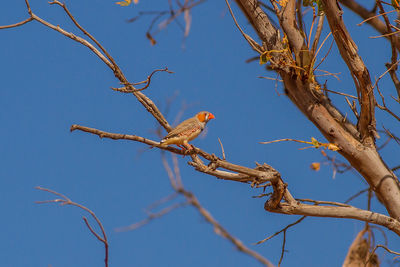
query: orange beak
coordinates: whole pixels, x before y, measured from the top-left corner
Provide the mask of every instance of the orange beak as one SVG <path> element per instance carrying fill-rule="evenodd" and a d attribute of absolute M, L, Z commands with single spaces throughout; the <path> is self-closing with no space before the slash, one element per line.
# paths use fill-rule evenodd
<path fill-rule="evenodd" d="M 215 116 L 211 113 L 209 113 L 209 115 L 208 119 L 210 120 L 211 119 L 215 119 Z"/>

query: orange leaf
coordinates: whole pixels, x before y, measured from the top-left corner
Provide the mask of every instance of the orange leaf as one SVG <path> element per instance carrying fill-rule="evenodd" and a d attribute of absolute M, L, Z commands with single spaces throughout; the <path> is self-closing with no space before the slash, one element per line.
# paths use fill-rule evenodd
<path fill-rule="evenodd" d="M 315 171 L 319 171 L 320 169 L 320 163 L 318 162 L 313 162 L 310 166 L 311 169 Z"/>
<path fill-rule="evenodd" d="M 156 40 L 153 38 L 149 32 L 148 33 L 147 31 L 146 36 L 150 41 L 151 45 L 155 45 L 156 44 Z"/>

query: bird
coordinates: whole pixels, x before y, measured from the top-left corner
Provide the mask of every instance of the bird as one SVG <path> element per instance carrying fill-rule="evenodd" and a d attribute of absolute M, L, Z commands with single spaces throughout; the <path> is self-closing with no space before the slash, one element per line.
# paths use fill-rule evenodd
<path fill-rule="evenodd" d="M 197 113 L 194 117 L 188 119 L 182 122 L 169 132 L 160 142 L 160 146 L 166 146 L 174 144 L 183 149 L 188 148 L 189 151 L 193 148 L 188 142 L 196 138 L 204 129 L 209 120 L 216 118 L 212 113 L 206 111 L 202 111 Z"/>

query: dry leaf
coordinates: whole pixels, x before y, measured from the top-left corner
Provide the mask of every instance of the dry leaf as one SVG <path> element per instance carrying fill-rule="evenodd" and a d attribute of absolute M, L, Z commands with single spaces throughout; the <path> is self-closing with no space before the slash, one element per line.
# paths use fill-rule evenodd
<path fill-rule="evenodd" d="M 148 33 L 147 31 L 146 36 L 150 41 L 151 45 L 155 45 L 156 44 L 156 40 L 153 38 L 149 32 Z"/>
<path fill-rule="evenodd" d="M 278 4 L 282 7 L 285 7 L 287 4 L 288 0 L 279 0 Z"/>
<path fill-rule="evenodd" d="M 327 148 L 330 150 L 335 151 L 341 150 L 340 149 L 337 145 L 330 143 L 329 144 Z"/>
<path fill-rule="evenodd" d="M 189 34 L 189 33 L 191 26 L 192 18 L 190 13 L 190 9 L 186 9 L 184 12 L 185 27 L 185 31 L 184 35 L 186 38 Z"/>
<path fill-rule="evenodd" d="M 311 169 L 315 171 L 319 171 L 320 169 L 320 163 L 318 162 L 313 162 L 310 166 Z"/>
<path fill-rule="evenodd" d="M 132 0 L 126 0 L 118 2 L 115 3 L 121 6 L 127 6 L 131 4 L 132 3 Z M 138 0 L 135 0 L 133 1 L 136 5 L 138 2 Z"/>

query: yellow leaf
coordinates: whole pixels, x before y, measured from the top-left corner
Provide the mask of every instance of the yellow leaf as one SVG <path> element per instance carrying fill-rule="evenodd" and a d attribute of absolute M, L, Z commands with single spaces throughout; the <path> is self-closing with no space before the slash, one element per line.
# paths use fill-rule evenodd
<path fill-rule="evenodd" d="M 269 51 L 268 51 L 264 52 L 264 53 L 260 55 L 260 60 L 259 64 L 262 65 L 267 63 L 271 58 L 269 55 Z"/>
<path fill-rule="evenodd" d="M 320 143 L 313 137 L 311 137 L 311 143 L 315 148 L 319 148 L 320 147 Z"/>
<path fill-rule="evenodd" d="M 329 144 L 327 148 L 330 150 L 335 151 L 341 150 L 340 149 L 337 145 L 330 143 Z"/>
<path fill-rule="evenodd" d="M 279 2 L 278 2 L 281 7 L 285 7 L 288 1 L 289 0 L 279 0 Z"/>
<path fill-rule="evenodd" d="M 320 169 L 320 163 L 318 162 L 313 162 L 310 166 L 311 169 L 315 171 L 319 171 Z"/>
<path fill-rule="evenodd" d="M 132 2 L 132 0 L 126 0 L 118 2 L 115 3 L 121 6 L 127 6 L 131 4 Z M 135 0 L 133 1 L 135 5 L 136 4 L 140 1 L 138 0 Z"/>

